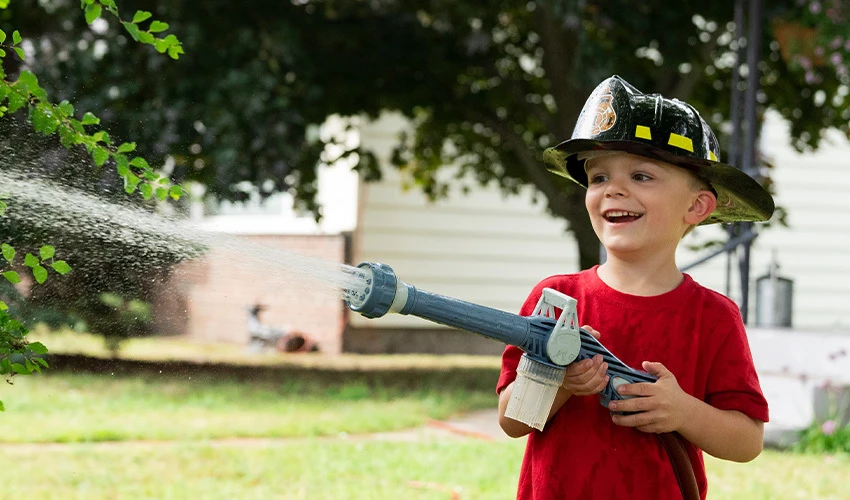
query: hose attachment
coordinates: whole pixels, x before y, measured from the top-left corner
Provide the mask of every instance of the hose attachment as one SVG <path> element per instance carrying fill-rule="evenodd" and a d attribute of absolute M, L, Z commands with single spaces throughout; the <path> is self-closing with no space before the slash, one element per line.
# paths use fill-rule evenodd
<path fill-rule="evenodd" d="M 527 354 L 523 354 L 518 365 L 516 379 L 514 383 L 510 399 L 506 408 L 505 416 L 523 423 L 538 430 L 542 430 L 545 425 L 558 390 L 564 378 L 565 369 L 543 363 L 530 358 Z"/>

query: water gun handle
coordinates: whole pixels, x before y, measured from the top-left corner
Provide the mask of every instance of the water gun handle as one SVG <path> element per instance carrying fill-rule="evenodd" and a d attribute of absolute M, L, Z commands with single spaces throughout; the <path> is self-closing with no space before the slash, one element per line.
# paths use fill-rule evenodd
<path fill-rule="evenodd" d="M 631 368 L 620 360 L 604 347 L 601 342 L 584 329 L 580 329 L 581 347 L 577 360 L 593 358 L 598 353 L 608 365 L 607 373 L 609 380 L 607 385 L 600 394 L 600 404 L 606 407 L 611 400 L 622 400 L 632 396 L 622 396 L 617 391 L 618 387 L 625 384 L 648 382 L 649 383 L 655 382 L 657 378 L 649 373 Z"/>

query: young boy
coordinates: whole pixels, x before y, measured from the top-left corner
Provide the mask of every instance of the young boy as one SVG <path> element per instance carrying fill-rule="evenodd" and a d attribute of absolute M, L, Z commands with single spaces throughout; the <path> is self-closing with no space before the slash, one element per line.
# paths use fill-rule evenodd
<path fill-rule="evenodd" d="M 773 199 L 757 182 L 733 167 L 718 162 L 719 146 L 713 133 L 694 108 L 681 101 L 643 94 L 616 75 L 602 82 L 586 102 L 571 139 L 545 152 L 553 171 L 587 188 L 586 206 L 595 231 L 608 255 L 604 264 L 578 273 L 548 277 L 534 288 L 520 311 L 529 316 L 545 287 L 552 288 L 577 299 L 579 322 L 625 364 L 658 376 L 657 382 L 621 385 L 617 392 L 629 398 L 601 406 L 597 395 L 608 383 L 607 367 L 600 356 L 569 365 L 545 427 L 541 432 L 504 416 L 522 351 L 512 345 L 505 349 L 498 386 L 500 425 L 511 437 L 529 436 L 520 476 L 518 499 L 666 499 L 683 498 L 671 462 L 656 433 L 676 432 L 683 436 L 701 498 L 706 498 L 707 486 L 702 451 L 722 459 L 747 462 L 762 452 L 763 424 L 768 420 L 768 407 L 761 391 L 738 308 L 730 299 L 703 287 L 678 270 L 674 256 L 679 241 L 694 226 L 705 223 L 769 219 L 774 209 Z"/>

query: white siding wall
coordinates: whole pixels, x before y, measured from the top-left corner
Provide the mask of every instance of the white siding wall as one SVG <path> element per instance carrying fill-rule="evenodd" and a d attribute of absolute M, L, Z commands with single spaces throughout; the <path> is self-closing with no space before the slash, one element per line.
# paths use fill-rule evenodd
<path fill-rule="evenodd" d="M 355 233 L 354 260 L 381 261 L 395 268 L 400 278 L 423 289 L 515 312 L 531 288 L 542 276 L 578 270 L 574 239 L 564 231 L 565 223 L 546 214 L 542 203 L 533 204 L 530 190 L 519 196 L 504 198 L 496 187 L 483 188 L 474 184 L 467 196 L 458 189 L 447 199 L 431 204 L 416 188 L 402 189 L 407 182 L 395 169 L 385 168 L 383 182 L 361 185 L 358 227 Z M 771 114 L 761 140 L 764 151 L 776 162 L 777 205 L 787 208 L 791 227 L 765 229 L 756 241 L 751 260 L 751 323 L 754 318 L 755 278 L 766 272 L 773 251 L 778 256 L 781 275 L 795 280 L 793 326 L 809 329 L 850 329 L 850 216 L 850 144 L 841 134 L 831 134 L 817 152 L 800 155 L 788 146 L 787 127 Z M 404 121 L 389 115 L 362 130 L 362 142 L 386 160 Z M 697 281 L 724 294 L 726 290 L 726 257 L 719 257 L 690 271 Z M 725 240 L 725 234 L 716 225 L 698 229 L 684 240 L 688 245 L 709 239 Z M 419 319 L 396 316 L 381 319 L 380 327 L 430 325 Z M 740 298 L 736 260 L 733 264 L 730 296 L 739 302 Z M 683 244 L 678 256 L 680 265 L 685 265 L 702 255 L 687 250 Z M 353 314 L 351 320 L 356 326 L 367 320 Z"/>
<path fill-rule="evenodd" d="M 516 313 L 533 285 L 550 274 L 575 271 L 577 259 L 573 239 L 564 231 L 565 223 L 546 214 L 544 204 L 532 202 L 532 191 L 528 190 L 519 196 L 503 197 L 496 187 L 482 188 L 468 180 L 472 188 L 465 196 L 458 185 L 447 199 L 432 203 L 416 188 L 403 190 L 407 180 L 396 169 L 384 168 L 382 182 L 361 185 L 358 227 L 354 235 L 354 261 L 381 261 L 391 266 L 401 279 L 419 288 Z M 385 164 L 404 121 L 394 116 L 387 116 L 361 131 L 361 143 L 374 150 Z M 434 326 L 415 317 L 390 315 L 369 326 L 391 327 Z M 351 323 L 357 327 L 370 320 L 351 314 Z"/>
<path fill-rule="evenodd" d="M 750 318 L 754 320 L 755 279 L 767 273 L 772 253 L 776 253 L 781 275 L 794 280 L 793 326 L 810 330 L 850 330 L 850 217 L 845 216 L 850 210 L 850 141 L 840 133 L 831 130 L 818 150 L 801 154 L 792 149 L 788 140 L 788 126 L 775 114 L 769 114 L 761 140 L 763 152 L 775 162 L 776 205 L 787 209 L 789 228 L 776 226 L 762 231 L 754 246 L 751 263 L 751 277 Z M 725 293 L 725 256 L 694 270 L 690 273 L 703 284 Z M 733 276 L 732 299 L 739 300 L 737 262 L 733 262 Z M 702 227 L 694 240 L 723 234 Z M 686 252 L 681 252 L 683 264 L 690 259 Z"/>

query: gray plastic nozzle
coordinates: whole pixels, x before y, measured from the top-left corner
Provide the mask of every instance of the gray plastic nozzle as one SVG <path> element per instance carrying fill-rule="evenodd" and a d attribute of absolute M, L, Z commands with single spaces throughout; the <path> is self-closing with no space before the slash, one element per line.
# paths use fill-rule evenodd
<path fill-rule="evenodd" d="M 378 318 L 389 312 L 395 298 L 398 281 L 396 274 L 389 266 L 379 263 L 364 262 L 358 265 L 359 269 L 363 270 L 363 280 L 365 286 L 358 298 L 350 298 L 347 303 L 351 309 L 369 318 Z"/>

